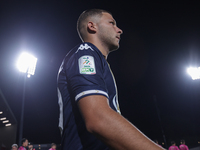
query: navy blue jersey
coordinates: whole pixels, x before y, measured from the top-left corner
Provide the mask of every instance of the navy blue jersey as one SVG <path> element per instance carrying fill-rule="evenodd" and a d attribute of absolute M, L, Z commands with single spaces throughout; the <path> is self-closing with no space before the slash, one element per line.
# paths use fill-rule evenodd
<path fill-rule="evenodd" d="M 101 95 L 105 96 L 109 100 L 109 104 L 112 109 L 120 113 L 117 96 L 117 90 L 114 78 L 109 66 L 106 60 L 102 54 L 97 47 L 90 43 L 84 43 L 77 46 L 70 51 L 65 57 L 59 70 L 58 77 L 58 94 L 60 110 L 59 126 L 62 131 L 62 140 L 61 144 L 62 150 L 108 150 L 107 146 L 99 140 L 92 134 L 87 131 L 84 121 L 80 113 L 78 108 L 77 103 L 80 99 L 86 96 L 93 95 Z"/>

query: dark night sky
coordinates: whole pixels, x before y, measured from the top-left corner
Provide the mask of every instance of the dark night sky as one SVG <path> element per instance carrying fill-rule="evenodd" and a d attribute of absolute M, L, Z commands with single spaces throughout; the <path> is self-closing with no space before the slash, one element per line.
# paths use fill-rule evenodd
<path fill-rule="evenodd" d="M 181 138 L 185 138 L 189 146 L 195 145 L 200 138 L 200 120 L 200 106 L 199 95 L 200 81 L 193 81 L 186 72 L 187 66 L 200 66 L 200 23 L 199 19 L 200 15 L 199 3 L 185 2 L 170 2 L 142 1 L 138 2 L 126 1 L 79 1 L 66 2 L 56 1 L 8 1 L 0 2 L 0 66 L 1 70 L 0 77 L 0 87 L 16 117 L 19 123 L 21 110 L 23 79 L 23 74 L 18 72 L 15 65 L 18 57 L 21 51 L 26 50 L 35 55 L 38 59 L 35 75 L 27 80 L 26 88 L 26 92 L 24 124 L 24 136 L 34 143 L 49 143 L 54 142 L 59 144 L 60 140 L 58 125 L 58 117 L 59 113 L 57 101 L 57 97 L 56 80 L 58 69 L 63 58 L 68 51 L 76 45 L 81 42 L 76 31 L 76 22 L 80 14 L 83 11 L 90 8 L 101 8 L 111 11 L 119 26 L 124 31 L 120 44 L 120 49 L 110 54 L 107 60 L 110 64 L 118 85 L 119 101 L 121 107 L 122 115 L 139 128 L 144 133 L 152 139 L 158 139 L 161 143 L 163 140 L 161 129 L 153 97 L 156 95 L 157 99 L 157 104 L 160 114 L 161 122 L 168 144 L 170 140 L 174 139 L 178 143 Z"/>

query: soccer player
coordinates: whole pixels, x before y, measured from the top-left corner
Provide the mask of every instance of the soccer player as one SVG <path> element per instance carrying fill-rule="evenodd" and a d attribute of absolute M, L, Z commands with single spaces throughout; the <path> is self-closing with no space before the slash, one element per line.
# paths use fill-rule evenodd
<path fill-rule="evenodd" d="M 56 146 L 57 147 L 55 143 L 52 143 L 51 146 L 52 147 L 48 150 L 56 150 Z"/>
<path fill-rule="evenodd" d="M 182 140 L 180 141 L 181 145 L 179 147 L 180 150 L 189 150 L 188 146 L 186 145 L 185 144 L 185 140 Z"/>
<path fill-rule="evenodd" d="M 120 114 L 120 110 L 118 102 L 117 90 L 114 77 L 107 62 L 107 58 L 109 53 L 119 48 L 120 35 L 122 34 L 122 30 L 118 28 L 115 20 L 110 12 L 98 9 L 91 9 L 83 12 L 80 16 L 77 22 L 77 28 L 79 35 L 83 42 L 75 47 L 65 56 L 58 73 L 58 94 L 60 110 L 59 126 L 62 132 L 61 150 L 107 150 L 111 149 L 128 150 L 161 150 L 164 149 L 160 147 L 153 142 L 142 133 L 133 125 Z"/>
<path fill-rule="evenodd" d="M 171 141 L 171 147 L 170 145 L 169 150 L 179 150 L 179 149 L 176 145 L 175 141 Z"/>
<path fill-rule="evenodd" d="M 28 139 L 24 138 L 21 140 L 21 144 L 22 144 L 19 148 L 18 150 L 26 150 L 26 148 L 28 145 Z"/>

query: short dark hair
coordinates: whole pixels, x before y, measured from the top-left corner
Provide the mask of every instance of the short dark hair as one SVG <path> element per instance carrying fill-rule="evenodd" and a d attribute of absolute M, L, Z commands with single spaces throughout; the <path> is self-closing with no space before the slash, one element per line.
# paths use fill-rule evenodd
<path fill-rule="evenodd" d="M 84 36 L 82 32 L 82 30 L 84 26 L 84 21 L 89 17 L 91 17 L 96 16 L 101 17 L 103 12 L 108 13 L 112 15 L 109 11 L 101 9 L 87 9 L 89 10 L 85 10 L 79 17 L 77 21 L 77 31 L 81 39 L 84 40 Z"/>
<path fill-rule="evenodd" d="M 175 141 L 171 141 L 171 145 L 176 144 Z"/>
<path fill-rule="evenodd" d="M 181 140 L 180 141 L 181 144 L 185 143 L 185 140 L 183 139 Z"/>
<path fill-rule="evenodd" d="M 21 144 L 22 144 L 28 139 L 24 138 L 21 140 Z"/>

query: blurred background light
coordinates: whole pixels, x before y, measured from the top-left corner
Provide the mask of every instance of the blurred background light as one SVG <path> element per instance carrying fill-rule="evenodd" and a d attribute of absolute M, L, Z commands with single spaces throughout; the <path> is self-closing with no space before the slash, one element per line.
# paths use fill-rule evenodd
<path fill-rule="evenodd" d="M 7 120 L 3 121 L 3 123 L 8 123 L 9 121 L 10 120 Z"/>
<path fill-rule="evenodd" d="M 6 117 L 2 118 L 0 118 L 0 120 L 6 120 Z"/>
<path fill-rule="evenodd" d="M 17 63 L 17 67 L 21 73 L 22 72 L 27 73 L 27 76 L 30 77 L 30 75 L 34 75 L 37 61 L 37 58 L 30 54 L 25 52 L 23 52 L 19 57 Z"/>
<path fill-rule="evenodd" d="M 200 79 L 200 67 L 191 67 L 187 69 L 188 74 L 190 75 L 193 80 Z"/>
<path fill-rule="evenodd" d="M 11 123 L 7 124 L 4 125 L 6 126 L 11 126 Z"/>

